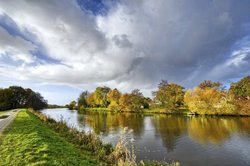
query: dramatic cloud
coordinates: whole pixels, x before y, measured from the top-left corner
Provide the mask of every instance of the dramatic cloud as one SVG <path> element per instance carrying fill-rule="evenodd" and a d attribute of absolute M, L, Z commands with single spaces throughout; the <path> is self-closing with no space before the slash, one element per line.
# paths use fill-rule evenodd
<path fill-rule="evenodd" d="M 0 37 L 1 35 L 0 42 L 0 56 L 11 56 L 9 57 L 13 59 L 12 60 L 16 61 L 20 60 L 26 63 L 30 63 L 34 62 L 34 57 L 28 52 L 34 49 L 34 46 L 29 42 L 19 37 L 16 37 L 10 36 L 6 30 L 0 27 Z"/>
<path fill-rule="evenodd" d="M 55 84 L 63 84 L 90 89 L 98 85 L 106 85 L 119 88 L 125 91 L 140 87 L 148 96 L 162 78 L 170 81 L 179 83 L 190 88 L 205 79 L 210 79 L 224 82 L 250 73 L 250 17 L 250 2 L 246 0 L 238 2 L 231 0 L 206 0 L 198 1 L 192 0 L 188 1 L 178 0 L 149 0 L 141 1 L 127 0 L 115 2 L 109 1 L 90 4 L 85 2 L 70 0 L 37 0 L 7 1 L 1 0 L 0 5 L 0 59 L 0 74 L 7 76 L 13 75 L 17 78 Z M 13 23 L 9 25 L 6 20 Z"/>

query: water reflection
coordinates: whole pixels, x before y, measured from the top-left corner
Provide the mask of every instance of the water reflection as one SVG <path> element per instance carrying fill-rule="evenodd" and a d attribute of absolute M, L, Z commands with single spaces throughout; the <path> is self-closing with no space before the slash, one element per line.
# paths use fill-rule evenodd
<path fill-rule="evenodd" d="M 190 137 L 191 138 L 201 144 L 213 143 L 214 144 L 221 144 L 225 141 L 229 139 L 232 134 L 236 133 L 240 133 L 244 132 L 248 133 L 249 131 L 249 118 L 227 117 L 192 117 L 187 124 L 188 133 Z M 242 125 L 242 121 L 243 119 L 243 122 L 248 121 L 248 125 Z"/>
<path fill-rule="evenodd" d="M 223 142 L 223 140 L 228 139 L 230 135 L 230 130 L 228 130 L 227 123 L 224 122 L 227 122 L 220 119 L 208 118 L 192 118 L 188 124 L 188 132 L 190 137 L 194 140 L 202 144 L 208 143 L 211 142 L 217 144 L 219 144 Z M 234 123 L 233 126 L 235 125 Z"/>
<path fill-rule="evenodd" d="M 110 112 L 106 113 L 92 112 L 86 112 L 85 116 L 80 116 L 78 117 L 79 123 L 84 123 L 84 121 L 93 129 L 95 133 L 99 134 L 104 133 L 102 134 L 107 135 L 111 132 L 110 131 L 114 132 L 118 132 L 122 128 L 128 127 L 128 128 L 133 130 L 133 134 L 136 136 L 140 136 L 144 129 L 144 116 L 141 114 L 121 113 L 114 113 Z"/>
<path fill-rule="evenodd" d="M 187 119 L 180 116 L 165 115 L 161 114 L 162 115 L 157 115 L 153 116 L 152 121 L 152 123 L 156 131 L 155 130 L 156 137 L 161 137 L 164 145 L 167 149 L 169 151 L 170 151 L 174 150 L 176 143 L 177 140 L 186 132 L 187 128 Z"/>
<path fill-rule="evenodd" d="M 70 126 L 74 126 L 81 130 L 91 130 L 101 135 L 104 141 L 113 143 L 117 141 L 117 137 L 121 134 L 122 128 L 127 127 L 133 130 L 133 133 L 128 137 L 133 137 L 135 140 L 136 152 L 137 159 L 172 160 L 184 162 L 181 165 L 197 165 L 197 163 L 202 163 L 202 165 L 217 165 L 222 163 L 225 165 L 250 165 L 250 152 L 248 148 L 250 147 L 250 117 L 204 117 L 200 116 L 196 117 L 192 117 L 168 115 L 158 114 L 149 116 L 149 115 L 130 113 L 110 113 L 88 112 L 81 114 L 64 109 L 55 109 L 53 110 L 44 110 L 43 113 L 57 120 L 60 120 L 62 116 Z M 208 160 L 208 163 L 204 163 L 204 160 Z M 209 160 L 206 156 L 210 156 Z"/>

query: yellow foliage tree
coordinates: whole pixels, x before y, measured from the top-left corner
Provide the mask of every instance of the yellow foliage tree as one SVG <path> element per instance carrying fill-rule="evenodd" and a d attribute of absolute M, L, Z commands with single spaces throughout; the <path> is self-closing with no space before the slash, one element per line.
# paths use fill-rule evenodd
<path fill-rule="evenodd" d="M 202 89 L 198 87 L 193 90 L 191 90 L 187 91 L 184 97 L 185 102 L 188 106 L 191 112 L 193 112 L 199 114 L 235 114 L 236 112 L 236 108 L 233 103 L 233 98 L 231 94 L 230 93 L 222 92 L 215 88 L 210 88 L 210 87 Z"/>
<path fill-rule="evenodd" d="M 119 100 L 121 96 L 121 94 L 119 90 L 115 89 L 111 90 L 110 90 L 107 95 L 107 98 L 110 103 L 108 107 L 109 108 L 112 110 L 118 110 L 119 108 Z"/>

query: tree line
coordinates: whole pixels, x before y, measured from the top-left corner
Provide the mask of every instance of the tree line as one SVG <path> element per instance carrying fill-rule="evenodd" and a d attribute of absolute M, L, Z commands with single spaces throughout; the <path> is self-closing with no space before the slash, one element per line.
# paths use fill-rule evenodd
<path fill-rule="evenodd" d="M 94 92 L 83 91 L 80 95 L 77 101 L 73 101 L 66 106 L 70 109 L 84 110 L 88 108 L 105 108 L 109 110 L 118 111 L 138 112 L 146 110 L 157 110 L 161 112 L 181 112 L 186 109 L 187 109 L 191 112 L 198 114 L 207 114 L 250 115 L 250 76 L 246 76 L 239 81 L 231 84 L 230 88 L 226 90 L 220 82 L 213 82 L 209 80 L 206 80 L 202 82 L 196 87 L 190 90 L 186 90 L 183 86 L 174 83 L 170 83 L 164 80 L 160 82 L 156 91 L 152 92 L 153 98 L 144 97 L 140 90 L 136 89 L 129 93 L 122 93 L 117 89 L 111 89 L 108 87 L 97 87 Z"/>
<path fill-rule="evenodd" d="M 46 107 L 47 106 L 47 102 L 42 96 L 40 93 L 35 92 L 29 88 L 25 89 L 19 86 L 11 86 L 8 88 L 4 88 L 0 89 L 0 111 L 12 109 L 21 108 L 32 108 L 36 110 L 42 109 Z"/>

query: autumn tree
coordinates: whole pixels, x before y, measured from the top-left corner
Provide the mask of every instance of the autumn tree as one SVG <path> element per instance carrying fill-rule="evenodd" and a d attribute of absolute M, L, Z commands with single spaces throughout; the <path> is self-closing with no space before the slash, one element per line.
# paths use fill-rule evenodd
<path fill-rule="evenodd" d="M 126 93 L 124 94 L 122 94 L 119 100 L 119 109 L 122 111 L 130 111 L 129 107 L 128 107 L 131 103 L 132 102 L 130 96 L 130 94 Z"/>
<path fill-rule="evenodd" d="M 175 109 L 183 105 L 184 92 L 184 88 L 181 86 L 177 84 L 171 83 L 169 84 L 167 81 L 163 80 L 158 86 L 158 90 L 154 92 L 153 91 L 154 100 L 156 104 L 157 105 L 164 108 L 171 109 Z"/>
<path fill-rule="evenodd" d="M 109 87 L 103 86 L 105 87 L 97 87 L 94 93 L 94 101 L 96 106 L 98 107 L 102 107 L 106 108 L 108 106 L 109 102 L 107 98 L 108 91 L 109 92 L 111 89 Z"/>
<path fill-rule="evenodd" d="M 202 89 L 211 88 L 213 88 L 219 90 L 221 88 L 222 84 L 219 82 L 213 82 L 210 80 L 204 80 L 204 81 L 200 83 L 198 87 Z"/>
<path fill-rule="evenodd" d="M 195 89 L 187 91 L 185 94 L 184 99 L 185 102 L 188 106 L 191 112 L 193 112 L 199 114 L 235 114 L 237 113 L 236 108 L 234 104 L 234 99 L 232 95 L 230 93 L 221 91 L 216 88 L 212 87 L 207 87 L 203 89 L 199 87 L 196 87 Z"/>
<path fill-rule="evenodd" d="M 89 93 L 86 99 L 87 106 L 90 107 L 96 107 L 94 96 L 94 93 Z"/>
<path fill-rule="evenodd" d="M 142 111 L 144 108 L 146 104 L 145 102 L 147 101 L 140 91 L 138 89 L 134 89 L 136 90 L 133 90 L 130 94 L 126 93 L 121 96 L 119 100 L 119 106 L 121 111 L 131 111 L 135 112 Z"/>
<path fill-rule="evenodd" d="M 115 88 L 115 89 L 109 91 L 107 95 L 107 99 L 109 102 L 110 103 L 108 107 L 109 108 L 112 110 L 118 110 L 119 108 L 119 100 L 121 96 L 121 92 Z"/>

